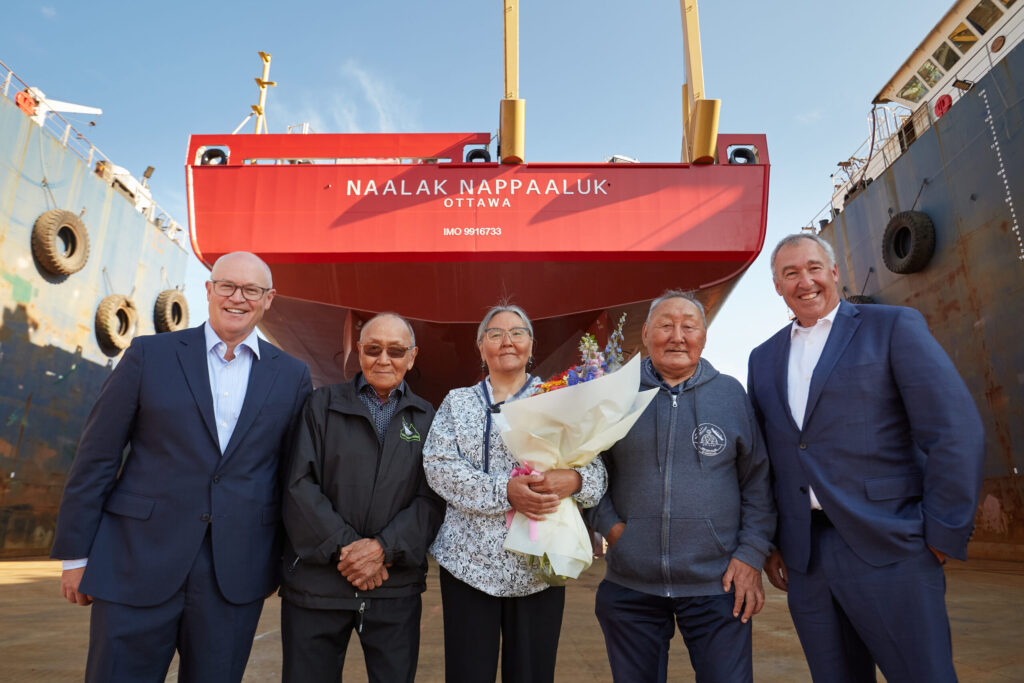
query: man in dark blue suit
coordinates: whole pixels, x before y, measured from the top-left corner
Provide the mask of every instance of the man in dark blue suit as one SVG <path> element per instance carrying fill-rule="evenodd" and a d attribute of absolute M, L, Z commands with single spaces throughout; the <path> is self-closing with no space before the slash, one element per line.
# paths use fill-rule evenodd
<path fill-rule="evenodd" d="M 86 423 L 62 499 L 52 557 L 65 560 L 61 583 L 63 595 L 72 603 L 92 606 L 86 681 L 163 681 L 175 650 L 180 654 L 179 681 L 238 681 L 242 678 L 265 597 L 278 586 L 281 547 L 280 468 L 295 424 L 311 388 L 307 366 L 256 336 L 255 328 L 275 295 L 268 266 L 253 254 L 237 252 L 217 260 L 208 283 L 209 322 L 194 329 L 136 338 L 104 385 Z"/>
<path fill-rule="evenodd" d="M 947 556 L 965 560 L 979 493 L 984 453 L 982 424 L 969 392 L 945 352 L 932 337 L 922 316 L 911 308 L 841 303 L 838 292 L 838 272 L 830 245 L 814 235 L 803 233 L 785 237 L 771 255 L 774 285 L 797 318 L 750 354 L 747 388 L 766 440 L 779 516 L 776 547 L 764 566 L 771 584 L 787 592 L 790 611 L 815 681 L 874 681 L 876 662 L 889 683 L 955 681 L 942 564 Z"/>

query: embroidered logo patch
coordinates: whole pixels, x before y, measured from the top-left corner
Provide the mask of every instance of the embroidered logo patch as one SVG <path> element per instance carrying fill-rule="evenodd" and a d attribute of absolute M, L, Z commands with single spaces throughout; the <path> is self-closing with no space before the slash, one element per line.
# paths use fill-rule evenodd
<path fill-rule="evenodd" d="M 723 430 L 714 424 L 708 423 L 702 423 L 693 431 L 692 438 L 692 442 L 694 447 L 701 456 L 715 456 L 723 452 L 727 444 L 727 440 Z"/>
<path fill-rule="evenodd" d="M 420 442 L 421 438 L 420 434 L 413 424 L 407 421 L 403 415 L 402 420 L 402 427 L 400 433 L 400 437 L 407 442 Z"/>

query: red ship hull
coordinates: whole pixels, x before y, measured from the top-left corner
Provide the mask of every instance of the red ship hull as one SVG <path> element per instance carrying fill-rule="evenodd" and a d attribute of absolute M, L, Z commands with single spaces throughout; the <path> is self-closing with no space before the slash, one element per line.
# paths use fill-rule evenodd
<path fill-rule="evenodd" d="M 278 297 L 262 323 L 263 332 L 287 351 L 309 362 L 316 384 L 342 381 L 359 369 L 353 347 L 362 322 L 378 311 L 394 311 L 412 319 L 421 351 L 411 382 L 418 393 L 437 403 L 448 389 L 473 382 L 480 374 L 474 328 L 486 310 L 501 299 L 519 304 L 535 319 L 537 374 L 550 375 L 572 364 L 579 336 L 588 330 L 603 336 L 622 310 L 630 313 L 626 345 L 636 345 L 648 302 L 669 287 L 697 290 L 711 314 L 762 248 L 765 231 L 769 167 L 764 135 L 719 135 L 719 158 L 727 160 L 729 147 L 740 145 L 756 149 L 756 163 L 699 165 L 677 164 L 527 164 L 463 163 L 464 148 L 488 143 L 487 134 L 411 135 L 271 135 L 191 136 L 187 166 L 191 231 L 194 252 L 207 266 L 228 251 L 252 250 L 272 265 Z M 226 151 L 226 164 L 202 165 L 203 153 L 214 148 Z"/>

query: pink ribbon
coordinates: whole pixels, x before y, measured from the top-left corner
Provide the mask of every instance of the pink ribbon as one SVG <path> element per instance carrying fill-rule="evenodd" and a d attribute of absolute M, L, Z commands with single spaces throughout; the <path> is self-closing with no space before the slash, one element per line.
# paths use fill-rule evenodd
<path fill-rule="evenodd" d="M 522 465 L 515 467 L 511 470 L 510 478 L 529 475 L 537 472 L 531 468 L 530 464 L 527 462 Z M 538 521 L 529 519 L 529 539 L 535 543 L 538 539 Z M 510 527 L 515 514 L 515 510 L 508 510 L 506 513 L 506 528 Z"/>

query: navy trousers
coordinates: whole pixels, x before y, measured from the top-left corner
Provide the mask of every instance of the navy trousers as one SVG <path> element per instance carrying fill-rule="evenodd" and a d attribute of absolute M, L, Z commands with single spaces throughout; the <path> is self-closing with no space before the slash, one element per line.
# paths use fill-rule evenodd
<path fill-rule="evenodd" d="M 241 681 L 249 656 L 264 600 L 237 606 L 225 600 L 216 584 L 209 533 L 184 584 L 166 603 L 151 607 L 136 607 L 95 599 L 91 608 L 89 649 L 85 679 L 87 683 L 119 683 L 164 681 L 176 649 L 180 660 L 178 681 L 182 683 L 202 683 L 213 681 L 228 683 Z"/>
<path fill-rule="evenodd" d="M 752 622 L 744 623 L 732 615 L 735 599 L 732 593 L 708 596 L 673 598 L 642 593 L 603 579 L 597 591 L 595 611 L 605 637 L 607 651 L 614 681 L 621 683 L 665 683 L 667 676 L 669 646 L 677 624 L 685 642 L 698 683 L 748 683 L 752 681 Z"/>
<path fill-rule="evenodd" d="M 927 547 L 908 559 L 882 567 L 875 567 L 862 561 L 823 515 L 816 515 L 812 524 L 810 562 L 806 574 L 789 569 L 788 605 L 814 680 L 823 683 L 851 683 L 874 682 L 876 662 L 889 683 L 945 683 L 957 680 L 953 666 L 950 631 L 945 605 L 945 579 L 942 567 Z"/>

